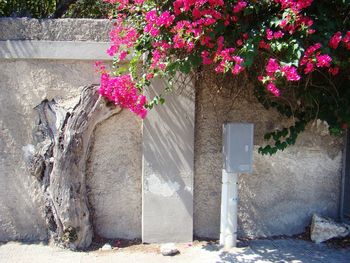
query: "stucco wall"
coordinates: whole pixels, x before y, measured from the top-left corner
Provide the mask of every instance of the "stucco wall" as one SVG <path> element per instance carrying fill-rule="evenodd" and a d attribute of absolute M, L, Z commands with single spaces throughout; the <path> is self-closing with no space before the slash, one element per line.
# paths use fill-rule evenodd
<path fill-rule="evenodd" d="M 0 241 L 18 239 L 35 240 L 47 238 L 44 218 L 43 201 L 40 187 L 35 178 L 30 177 L 25 166 L 23 147 L 33 142 L 32 133 L 35 123 L 35 112 L 33 108 L 46 98 L 50 99 L 54 98 L 66 107 L 71 107 L 79 94 L 82 86 L 98 82 L 98 78 L 93 71 L 93 61 L 0 59 Z M 264 156 L 254 153 L 254 173 L 250 175 L 241 175 L 239 187 L 239 236 L 259 237 L 285 234 L 290 235 L 302 232 L 308 223 L 313 212 L 335 217 L 338 210 L 342 153 L 341 140 L 330 137 L 325 126 L 318 124 L 310 127 L 299 139 L 296 145 L 272 157 Z M 94 216 L 93 223 L 97 234 L 106 237 L 132 238 L 141 236 L 141 170 L 142 146 L 141 121 L 126 110 L 99 125 L 95 132 L 95 139 L 89 161 L 87 184 Z M 267 111 L 255 101 L 245 80 L 240 78 L 236 83 L 224 82 L 229 86 L 243 89 L 241 96 L 233 104 L 224 88 L 219 94 L 210 74 L 204 74 L 198 78 L 196 100 L 194 184 L 194 235 L 201 237 L 218 238 L 220 220 L 222 123 L 226 121 L 253 122 L 255 126 L 255 148 L 262 144 L 263 133 L 276 127 L 281 117 L 274 111 Z M 106 41 L 109 26 L 106 20 L 46 20 L 24 19 L 0 19 L 0 40 L 25 40 L 29 39 L 63 41 Z"/>
<path fill-rule="evenodd" d="M 102 123 L 95 131 L 95 141 L 88 165 L 89 169 L 87 180 L 89 194 L 89 198 L 92 209 L 93 226 L 96 234 L 103 237 L 110 238 L 121 238 L 132 239 L 141 237 L 141 183 L 142 176 L 141 169 L 142 159 L 141 120 L 132 113 L 124 109 L 121 113 L 114 116 Z"/>
<path fill-rule="evenodd" d="M 258 104 L 251 92 L 251 87 L 243 77 L 235 81 L 224 81 L 224 88 L 218 93 L 216 84 L 211 80 L 215 78 L 208 73 L 199 78 L 196 101 L 195 170 L 194 193 L 194 235 L 201 237 L 218 238 L 220 229 L 221 176 L 222 162 L 222 123 L 227 122 L 250 122 L 255 124 L 254 139 L 255 149 L 253 157 L 253 175 L 243 174 L 239 176 L 239 202 L 238 237 L 260 237 L 280 235 L 292 235 L 303 232 L 305 227 L 310 223 L 312 213 L 316 212 L 326 216 L 337 217 L 340 191 L 340 187 L 342 152 L 342 141 L 329 136 L 325 125 L 320 124 L 308 127 L 305 133 L 301 135 L 296 144 L 288 149 L 273 156 L 263 156 L 257 153 L 257 149 L 263 142 L 263 136 L 266 131 L 277 128 L 281 119 L 286 125 L 290 121 L 282 118 L 278 113 L 272 110 L 268 111 Z M 241 89 L 240 96 L 232 103 L 232 97 Z M 233 93 L 229 94 L 231 88 Z"/>
<path fill-rule="evenodd" d="M 1 127 L 0 140 L 1 149 L 0 154 L 0 240 L 23 239 L 33 240 L 46 238 L 46 229 L 43 217 L 43 201 L 42 194 L 36 179 L 30 176 L 26 169 L 23 147 L 33 143 L 32 134 L 35 124 L 36 114 L 34 108 L 45 98 L 50 99 L 55 98 L 62 101 L 73 99 L 79 94 L 79 87 L 87 83 L 96 82 L 96 78 L 91 74 L 92 68 L 91 63 L 60 61 L 40 61 L 0 60 L 0 100 L 1 104 L 0 113 L 0 123 Z"/>
<path fill-rule="evenodd" d="M 35 125 L 36 115 L 34 108 L 44 99 L 55 99 L 62 105 L 69 108 L 75 103 L 80 93 L 82 86 L 100 82 L 93 68 L 94 61 L 65 60 L 0 59 L 0 178 L 0 241 L 20 239 L 29 240 L 42 240 L 47 238 L 47 232 L 44 217 L 44 203 L 40 187 L 36 179 L 30 176 L 26 169 L 23 147 L 33 143 L 32 134 Z M 95 138 L 88 166 L 87 186 L 89 190 L 89 197 L 95 216 L 93 221 L 96 234 L 105 237 L 133 238 L 141 236 L 141 121 L 126 110 L 102 123 L 95 131 Z M 110 24 L 107 20 L 72 19 L 52 20 L 20 19 L 1 18 L 0 23 L 0 40 L 29 40 L 27 39 L 58 41 L 107 41 Z"/>

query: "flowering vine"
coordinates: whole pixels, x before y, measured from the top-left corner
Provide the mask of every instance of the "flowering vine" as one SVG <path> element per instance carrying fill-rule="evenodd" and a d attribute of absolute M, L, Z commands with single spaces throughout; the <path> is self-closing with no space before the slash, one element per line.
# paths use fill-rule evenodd
<path fill-rule="evenodd" d="M 114 26 L 110 33 L 111 45 L 107 53 L 114 57 L 113 68 L 108 72 L 104 66 L 98 65 L 101 76 L 100 94 L 116 104 L 129 109 L 144 119 L 154 104 L 164 103 L 163 97 L 147 98 L 142 95 L 143 89 L 150 85 L 153 78 L 160 77 L 170 81 L 178 71 L 185 73 L 198 70 L 203 67 L 213 68 L 216 74 L 233 74 L 233 76 L 246 72 L 250 80 L 255 82 L 256 97 L 266 108 L 273 107 L 287 117 L 294 116 L 295 122 L 292 126 L 266 134 L 265 138 L 273 143 L 259 149 L 262 154 L 272 154 L 294 143 L 299 133 L 303 131 L 307 123 L 315 119 L 320 119 L 327 122 L 332 133 L 339 134 L 350 124 L 350 89 L 349 85 L 350 43 L 350 3 L 344 0 L 221 0 L 170 0 L 166 1 L 148 0 L 103 0 L 115 5 L 111 16 L 114 20 Z"/>

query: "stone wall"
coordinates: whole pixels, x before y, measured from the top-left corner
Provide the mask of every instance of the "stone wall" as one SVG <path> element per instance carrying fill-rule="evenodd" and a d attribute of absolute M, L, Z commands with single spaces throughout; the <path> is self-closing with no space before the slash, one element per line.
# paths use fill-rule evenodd
<path fill-rule="evenodd" d="M 252 94 L 252 88 L 243 77 L 224 81 L 223 87 L 218 94 L 218 86 L 212 81 L 215 77 L 207 73 L 199 78 L 196 102 L 195 167 L 194 190 L 194 234 L 200 237 L 219 238 L 220 228 L 221 177 L 222 161 L 222 123 L 227 122 L 249 122 L 255 124 L 254 137 L 255 150 L 253 157 L 253 174 L 243 174 L 239 176 L 238 231 L 238 237 L 263 237 L 281 235 L 293 235 L 303 232 L 305 227 L 310 223 L 312 213 L 316 212 L 326 216 L 337 217 L 339 201 L 342 157 L 342 140 L 329 136 L 326 125 L 318 123 L 309 126 L 304 134 L 302 134 L 295 145 L 273 156 L 263 156 L 257 153 L 258 147 L 264 143 L 263 139 L 264 133 L 279 127 L 278 122 L 288 124 L 291 120 L 284 119 L 274 110 L 267 111 L 257 102 Z M 236 100 L 231 99 L 239 92 L 240 96 Z"/>
<path fill-rule="evenodd" d="M 19 18 L 0 18 L 1 29 L 0 32 L 0 40 L 35 40 L 58 41 L 85 41 L 104 42 L 109 40 L 108 35 L 111 25 L 108 20 L 102 19 L 41 19 Z"/>

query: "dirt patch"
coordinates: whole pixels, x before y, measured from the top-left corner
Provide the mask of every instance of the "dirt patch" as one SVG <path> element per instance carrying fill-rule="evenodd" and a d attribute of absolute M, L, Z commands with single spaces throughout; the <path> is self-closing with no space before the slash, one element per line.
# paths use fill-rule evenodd
<path fill-rule="evenodd" d="M 100 237 L 95 237 L 88 251 L 91 252 L 106 253 L 114 251 L 126 252 L 131 253 L 147 253 L 160 254 L 160 244 L 152 244 L 142 243 L 141 239 L 135 239 L 131 240 L 123 239 L 108 239 Z M 194 240 L 196 241 L 185 243 L 176 243 L 176 247 L 179 249 L 180 253 L 192 247 L 206 247 L 210 246 L 217 245 L 217 241 L 201 240 Z M 101 251 L 101 248 L 106 244 L 111 244 L 112 250 Z"/>

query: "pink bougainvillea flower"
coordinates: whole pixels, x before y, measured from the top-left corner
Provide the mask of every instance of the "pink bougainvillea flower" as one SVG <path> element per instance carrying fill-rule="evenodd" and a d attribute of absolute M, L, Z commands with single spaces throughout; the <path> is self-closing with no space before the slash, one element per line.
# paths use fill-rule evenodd
<path fill-rule="evenodd" d="M 336 49 L 341 41 L 342 39 L 342 35 L 340 31 L 339 31 L 335 33 L 330 40 L 328 44 L 331 48 Z"/>
<path fill-rule="evenodd" d="M 102 61 L 96 61 L 94 66 L 95 70 L 95 72 L 102 74 L 106 72 L 106 68 Z"/>
<path fill-rule="evenodd" d="M 266 36 L 267 40 L 272 40 L 273 38 L 273 31 L 268 28 L 266 30 Z"/>
<path fill-rule="evenodd" d="M 282 67 L 281 72 L 283 72 L 285 75 L 287 79 L 287 80 L 292 81 L 296 81 L 300 80 L 300 76 L 299 76 L 296 68 L 295 67 L 286 65 Z"/>
<path fill-rule="evenodd" d="M 280 30 L 278 31 L 273 34 L 273 38 L 275 39 L 279 39 L 283 37 L 284 35 L 284 33 Z"/>
<path fill-rule="evenodd" d="M 202 51 L 201 53 L 202 61 L 204 65 L 209 65 L 213 63 L 213 61 L 210 57 L 209 59 L 210 54 L 209 51 Z"/>
<path fill-rule="evenodd" d="M 343 38 L 342 42 L 344 43 L 348 51 L 349 49 L 350 51 L 350 31 L 347 31 L 347 32 Z"/>
<path fill-rule="evenodd" d="M 239 46 L 239 47 L 243 45 L 243 40 L 242 39 L 238 39 L 236 42 L 237 46 Z"/>
<path fill-rule="evenodd" d="M 128 53 L 127 51 L 122 51 L 119 55 L 119 61 L 122 61 L 127 57 Z"/>
<path fill-rule="evenodd" d="M 176 17 L 169 12 L 170 11 L 165 11 L 160 15 L 156 21 L 157 26 L 163 26 L 167 28 L 171 26 L 175 18 Z"/>
<path fill-rule="evenodd" d="M 268 63 L 265 68 L 268 75 L 270 76 L 274 75 L 274 73 L 280 69 L 279 63 L 278 63 L 276 59 L 274 59 L 270 58 L 268 62 Z"/>
<path fill-rule="evenodd" d="M 332 59 L 329 55 L 325 54 L 323 55 L 316 55 L 316 61 L 317 59 L 316 66 L 319 67 L 330 67 L 330 63 L 332 60 Z"/>
<path fill-rule="evenodd" d="M 280 95 L 280 91 L 273 82 L 270 82 L 267 86 L 267 90 L 271 92 L 274 96 L 279 97 Z"/>
<path fill-rule="evenodd" d="M 259 43 L 259 48 L 269 50 L 270 48 L 270 44 L 266 43 L 265 41 L 261 40 Z"/>
<path fill-rule="evenodd" d="M 319 68 L 325 67 L 329 67 L 331 66 L 330 61 L 331 63 L 332 59 L 328 54 L 321 54 L 321 51 L 318 50 L 322 47 L 320 43 L 317 43 L 307 48 L 303 56 L 300 61 L 300 66 L 305 66 L 304 73 L 307 74 L 315 70 L 315 66 Z"/>
<path fill-rule="evenodd" d="M 154 76 L 154 74 L 152 73 L 148 73 L 146 76 L 146 80 L 151 80 Z"/>
<path fill-rule="evenodd" d="M 332 68 L 328 68 L 330 69 L 328 70 L 330 74 L 334 76 L 338 74 L 339 72 L 339 67 L 330 67 Z"/>
<path fill-rule="evenodd" d="M 314 71 L 314 64 L 310 62 L 309 61 L 306 65 L 305 70 L 304 68 L 304 73 L 307 74 L 313 71 Z"/>
<path fill-rule="evenodd" d="M 101 76 L 101 82 L 99 90 L 99 94 L 104 97 L 121 107 L 126 108 L 133 112 L 142 118 L 145 118 L 147 114 L 147 109 L 145 108 L 146 102 L 146 97 L 139 93 L 130 75 L 130 74 L 123 75 L 115 77 L 111 77 L 108 73 L 102 73 Z"/>
<path fill-rule="evenodd" d="M 241 11 L 247 6 L 247 2 L 240 0 L 237 2 L 238 3 L 234 5 L 233 9 L 233 13 L 239 13 Z"/>
<path fill-rule="evenodd" d="M 300 12 L 301 10 L 306 8 L 310 6 L 312 4 L 313 0 L 275 0 L 273 1 L 280 4 L 282 9 L 285 9 L 290 8 L 294 11 L 296 12 Z"/>
<path fill-rule="evenodd" d="M 279 39 L 283 37 L 284 35 L 284 33 L 280 30 L 276 32 L 273 32 L 271 29 L 267 28 L 266 31 L 266 39 L 268 40 Z"/>

